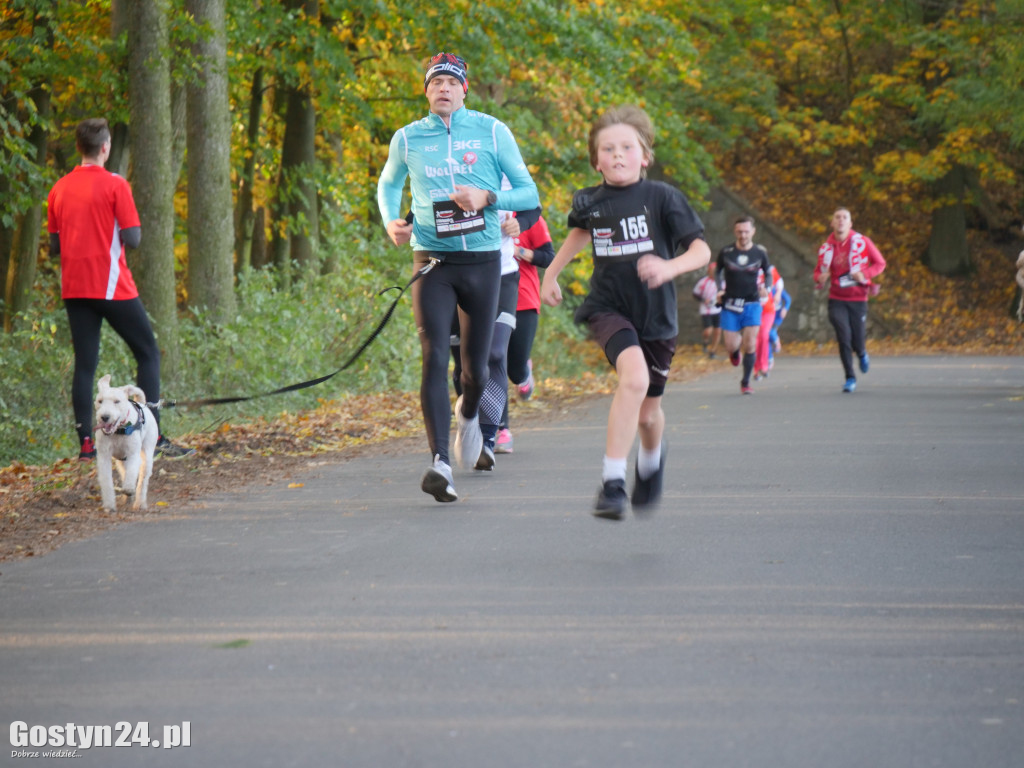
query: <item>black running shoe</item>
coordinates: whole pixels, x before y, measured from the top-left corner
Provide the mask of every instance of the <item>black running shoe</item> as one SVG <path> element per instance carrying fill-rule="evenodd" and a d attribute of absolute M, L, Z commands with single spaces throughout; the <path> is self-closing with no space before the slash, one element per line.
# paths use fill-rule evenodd
<path fill-rule="evenodd" d="M 474 467 L 475 470 L 484 471 L 492 471 L 495 463 L 495 458 L 494 451 L 485 443 L 484 443 L 477 461 Z"/>
<path fill-rule="evenodd" d="M 155 458 L 178 459 L 194 455 L 196 453 L 195 449 L 182 447 L 175 444 L 162 435 L 158 438 L 154 453 Z"/>
<path fill-rule="evenodd" d="M 655 473 L 646 479 L 642 479 L 636 469 L 634 487 L 631 497 L 631 502 L 636 513 L 638 507 L 652 507 L 657 504 L 662 494 L 664 474 L 666 464 L 667 444 L 663 441 L 661 447 L 659 466 Z"/>
<path fill-rule="evenodd" d="M 598 494 L 595 505 L 594 516 L 603 519 L 618 521 L 622 520 L 627 499 L 624 480 L 620 479 L 604 481 L 602 488 Z"/>

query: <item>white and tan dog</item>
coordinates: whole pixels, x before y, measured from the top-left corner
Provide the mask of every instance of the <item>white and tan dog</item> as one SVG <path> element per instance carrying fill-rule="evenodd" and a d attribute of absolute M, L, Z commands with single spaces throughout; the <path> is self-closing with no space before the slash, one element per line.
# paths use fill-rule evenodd
<path fill-rule="evenodd" d="M 147 493 L 154 460 L 154 452 L 159 432 L 155 417 L 146 404 L 145 393 L 138 386 L 109 387 L 110 375 L 105 375 L 99 380 L 95 408 L 95 418 L 97 469 L 103 508 L 108 511 L 116 511 L 116 503 L 112 469 L 116 459 L 121 480 L 121 489 L 128 496 L 134 495 L 133 509 L 142 510 L 147 509 Z"/>

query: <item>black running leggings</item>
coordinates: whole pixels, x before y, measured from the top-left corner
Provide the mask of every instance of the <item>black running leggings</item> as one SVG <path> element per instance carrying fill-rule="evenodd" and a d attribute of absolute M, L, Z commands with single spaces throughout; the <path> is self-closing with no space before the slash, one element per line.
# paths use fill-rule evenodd
<path fill-rule="evenodd" d="M 500 278 L 500 260 L 496 251 L 477 254 L 483 260 L 467 264 L 442 263 L 412 285 L 413 311 L 422 352 L 421 404 L 431 456 L 439 456 L 442 461 L 449 464 L 449 433 L 451 426 L 451 410 L 447 373 L 453 314 L 458 306 L 460 332 L 462 407 L 463 415 L 470 418 L 476 415 L 488 375 L 488 356 L 496 316 Z M 415 261 L 417 270 L 425 264 L 430 254 L 426 252 L 415 252 Z"/>
<path fill-rule="evenodd" d="M 839 349 L 839 354 L 846 378 L 855 378 L 853 353 L 859 358 L 865 353 L 867 301 L 845 301 L 834 299 L 828 299 L 828 317 L 834 329 Z"/>
<path fill-rule="evenodd" d="M 516 311 L 516 325 L 509 340 L 507 358 L 507 371 L 509 380 L 514 384 L 520 384 L 526 381 L 530 375 L 529 361 L 532 354 L 532 348 L 539 322 L 539 311 L 530 309 Z M 501 425 L 507 428 L 509 424 L 508 415 L 508 405 L 506 401 Z"/>
<path fill-rule="evenodd" d="M 157 403 L 160 397 L 160 352 L 148 318 L 140 298 L 125 300 L 83 299 L 65 299 L 64 303 L 69 322 L 75 361 L 71 392 L 77 432 L 80 440 L 92 434 L 94 383 L 99 357 L 102 321 L 106 320 L 114 331 L 125 341 L 137 362 L 136 385 L 144 391 L 148 402 Z M 154 412 L 159 423 L 159 412 L 154 408 Z"/>

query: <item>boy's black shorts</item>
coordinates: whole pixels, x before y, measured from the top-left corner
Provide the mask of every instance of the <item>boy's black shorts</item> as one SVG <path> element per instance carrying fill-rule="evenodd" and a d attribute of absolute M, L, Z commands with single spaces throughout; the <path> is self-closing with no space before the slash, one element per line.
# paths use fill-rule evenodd
<path fill-rule="evenodd" d="M 649 383 L 647 397 L 659 397 L 663 395 L 676 345 L 676 338 L 656 340 L 640 340 L 634 325 L 626 318 L 615 313 L 596 313 L 589 318 L 588 325 L 592 337 L 601 346 L 610 364 L 615 367 L 618 356 L 626 349 L 632 346 L 639 346 L 648 365 Z"/>

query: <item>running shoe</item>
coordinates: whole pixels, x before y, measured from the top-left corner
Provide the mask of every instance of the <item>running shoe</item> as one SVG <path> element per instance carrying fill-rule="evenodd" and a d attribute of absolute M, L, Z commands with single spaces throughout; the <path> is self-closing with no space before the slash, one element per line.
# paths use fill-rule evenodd
<path fill-rule="evenodd" d="M 737 350 L 729 354 L 730 361 L 733 366 L 739 366 L 741 359 L 741 354 L 739 350 Z"/>
<path fill-rule="evenodd" d="M 635 480 L 631 500 L 635 513 L 639 511 L 637 508 L 653 506 L 659 501 L 662 493 L 665 468 L 666 464 L 667 445 L 664 440 L 661 445 L 660 459 L 658 468 L 654 474 L 643 480 L 635 467 Z"/>
<path fill-rule="evenodd" d="M 501 428 L 498 433 L 494 451 L 495 454 L 509 454 L 513 453 L 513 437 L 510 431 L 506 428 Z"/>
<path fill-rule="evenodd" d="M 853 377 L 851 377 L 846 380 L 842 390 L 845 393 L 853 393 L 856 388 L 856 379 Z"/>
<path fill-rule="evenodd" d="M 457 463 L 464 469 L 475 467 L 483 449 L 483 438 L 479 424 L 479 414 L 470 419 L 464 416 L 462 410 L 463 397 L 461 395 L 457 400 L 455 405 L 457 429 L 454 445 L 454 450 Z"/>
<path fill-rule="evenodd" d="M 870 360 L 869 355 L 865 352 L 859 359 L 859 365 L 861 373 L 867 373 L 869 369 L 870 365 Z"/>
<path fill-rule="evenodd" d="M 155 457 L 170 459 L 179 459 L 194 455 L 196 453 L 195 449 L 182 447 L 174 444 L 161 434 L 157 442 L 154 453 Z"/>
<path fill-rule="evenodd" d="M 474 467 L 474 469 L 482 471 L 492 471 L 495 463 L 495 458 L 493 450 L 485 443 L 482 448 L 477 461 Z"/>
<path fill-rule="evenodd" d="M 754 389 L 748 385 L 750 384 L 745 384 L 741 382 L 741 395 L 749 395 L 754 393 Z"/>
<path fill-rule="evenodd" d="M 526 381 L 517 385 L 518 394 L 521 400 L 526 401 L 531 398 L 535 388 L 535 384 L 532 369 L 532 358 L 528 362 L 528 377 Z"/>
<path fill-rule="evenodd" d="M 597 496 L 595 506 L 594 517 L 615 521 L 620 521 L 624 514 L 627 497 L 623 478 L 605 481 Z"/>
<path fill-rule="evenodd" d="M 87 436 L 82 439 L 80 448 L 79 461 L 90 461 L 95 459 L 96 455 L 96 450 L 91 436 Z"/>
<path fill-rule="evenodd" d="M 433 463 L 425 472 L 421 481 L 421 489 L 435 498 L 439 502 L 451 502 L 456 501 L 458 497 L 453 485 L 452 470 L 448 464 L 441 461 L 439 455 L 435 455 Z"/>

